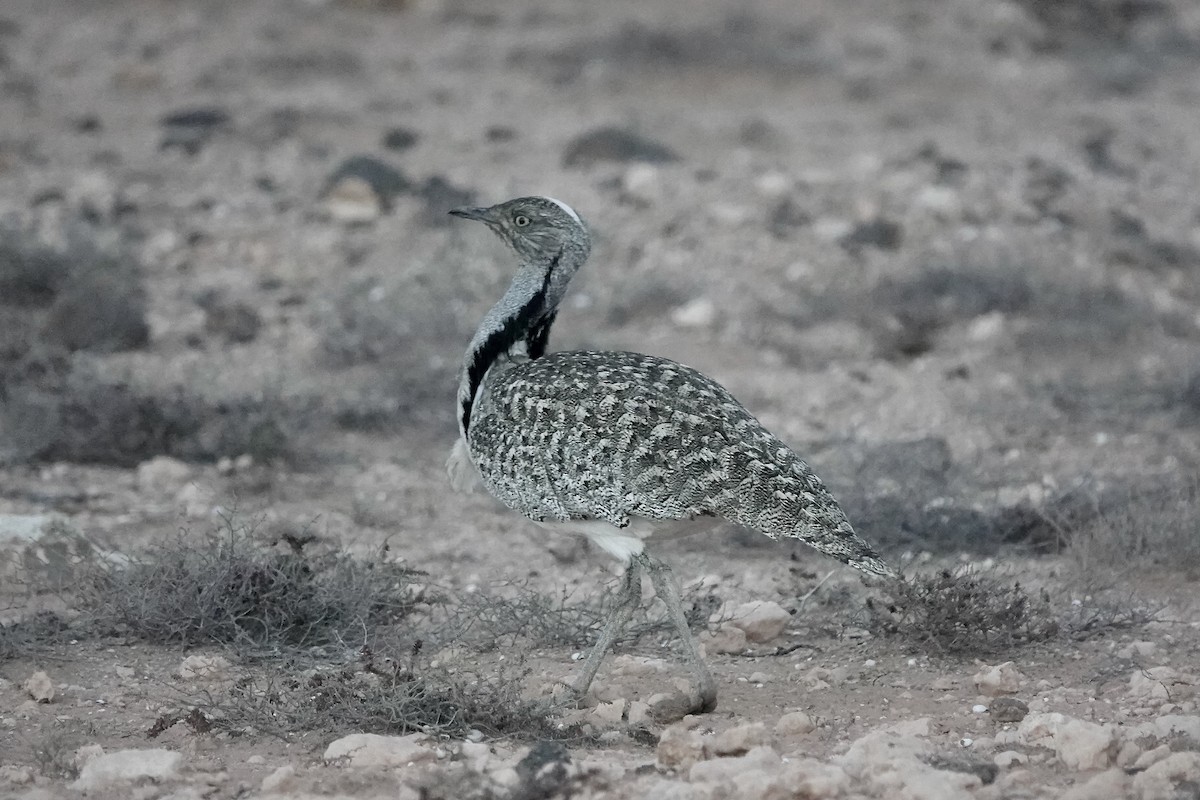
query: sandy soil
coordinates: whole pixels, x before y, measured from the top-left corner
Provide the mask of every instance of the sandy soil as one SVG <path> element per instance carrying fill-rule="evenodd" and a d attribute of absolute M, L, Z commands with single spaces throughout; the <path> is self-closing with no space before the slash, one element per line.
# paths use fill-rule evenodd
<path fill-rule="evenodd" d="M 156 398 L 176 393 L 220 423 L 215 430 L 97 457 L 70 443 L 84 424 L 59 416 L 34 431 L 13 387 L 0 400 L 0 516 L 55 515 L 101 547 L 127 553 L 186 529 L 201 536 L 232 508 L 266 539 L 299 529 L 360 555 L 388 554 L 458 589 L 516 578 L 548 591 L 598 592 L 617 572 L 603 554 L 547 537 L 485 496 L 450 497 L 442 465 L 456 434 L 453 399 L 460 352 L 512 267 L 485 230 L 449 223 L 447 207 L 538 193 L 568 200 L 593 227 L 596 248 L 560 315 L 551 346 L 634 349 L 679 359 L 717 378 L 817 468 L 862 532 L 911 575 L 965 566 L 1046 592 L 1063 618 L 1121 595 L 1156 619 L 988 654 L 986 664 L 864 630 L 864 602 L 881 591 L 797 545 L 772 543 L 729 528 L 657 547 L 685 584 L 704 583 L 728 606 L 765 599 L 797 612 L 782 635 L 741 655 L 709 652 L 722 700 L 694 729 L 716 733 L 761 721 L 778 755 L 840 765 L 850 745 L 884 726 L 928 718 L 927 748 L 998 772 L 941 771 L 948 797 L 1054 797 L 1114 770 L 1132 781 L 1152 767 L 1120 732 L 1168 715 L 1195 717 L 1200 638 L 1195 477 L 1200 471 L 1200 18 L 1193 4 L 950 2 L 789 2 L 391 3 L 8 0 L 0 10 L 0 218 L 63 249 L 81 231 L 140 265 L 149 328 L 143 346 L 66 356 L 70 369 Z M 33 798 L 80 793 L 37 755 L 50 734 L 112 750 L 161 746 L 186 754 L 182 772 L 136 796 L 255 797 L 280 766 L 297 770 L 279 792 L 364 797 L 432 789 L 409 771 L 355 769 L 321 761 L 330 731 L 234 737 L 195 733 L 150 742 L 145 733 L 178 696 L 181 649 L 91 639 L 0 662 L 0 793 Z M 588 717 L 602 739 L 572 746 L 572 759 L 596 768 L 570 790 L 589 796 L 738 796 L 664 760 L 658 728 Z M 995 700 L 973 677 L 1006 660 L 1021 673 L 1013 692 L 1030 710 L 1098 724 L 1114 738 L 1101 763 L 1080 765 L 984 710 Z M 685 673 L 652 635 L 623 654 L 667 663 L 600 673 L 599 700 L 645 700 Z M 847 767 L 845 787 L 761 796 L 924 796 L 916 783 L 891 785 Z M 532 692 L 571 675 L 573 647 L 528 654 Z M 262 441 L 219 433 L 242 417 L 268 420 L 283 444 L 235 462 Z M 397 171 L 346 182 L 345 159 L 366 154 Z M 1129 547 L 1127 539 L 1167 527 L 1186 532 L 1165 549 Z M 8 590 L 9 622 L 57 600 Z M 53 703 L 34 703 L 22 684 L 43 669 L 57 688 Z M 1149 692 L 1135 677 L 1157 666 L 1174 670 L 1169 691 Z M 816 728 L 804 733 L 773 732 L 784 712 L 806 711 Z M 493 764 L 512 765 L 528 742 L 493 740 Z M 641 145 L 585 138 L 607 127 L 641 137 Z M 441 742 L 443 763 L 458 762 L 458 742 Z M 1166 791 L 1195 792 L 1185 769 Z M 88 796 L 132 796 L 118 784 Z M 1129 796 L 1160 796 L 1127 782 Z"/>

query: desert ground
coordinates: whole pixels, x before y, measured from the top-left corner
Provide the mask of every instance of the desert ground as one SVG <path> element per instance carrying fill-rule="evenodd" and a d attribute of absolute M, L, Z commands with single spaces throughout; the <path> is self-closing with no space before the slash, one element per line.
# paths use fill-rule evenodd
<path fill-rule="evenodd" d="M 1036 0 L 470 2 L 466 0 L 6 0 L 0 7 L 0 796 L 19 798 L 734 798 L 1169 799 L 1200 798 L 1200 4 L 1184 0 Z M 715 712 L 673 720 L 658 702 L 687 684 L 679 647 L 652 596 L 580 702 L 564 691 L 602 623 L 621 565 L 581 540 L 550 535 L 484 494 L 452 495 L 443 464 L 457 436 L 455 395 L 463 349 L 516 266 L 500 241 L 445 212 L 531 193 L 568 201 L 588 223 L 595 247 L 557 317 L 551 349 L 630 349 L 677 359 L 719 380 L 826 481 L 859 531 L 906 577 L 901 583 L 869 579 L 805 547 L 731 526 L 649 545 L 673 568 L 721 694 Z"/>

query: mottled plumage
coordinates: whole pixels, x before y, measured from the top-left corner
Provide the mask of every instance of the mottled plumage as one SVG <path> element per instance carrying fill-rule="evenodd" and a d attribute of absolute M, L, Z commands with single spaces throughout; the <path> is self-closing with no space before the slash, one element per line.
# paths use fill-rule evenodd
<path fill-rule="evenodd" d="M 590 236 L 576 213 L 560 201 L 532 196 L 488 208 L 458 209 L 451 213 L 484 222 L 515 250 L 521 262 L 510 288 L 485 317 L 465 356 L 458 397 L 460 429 L 465 447 L 457 446 L 450 465 L 457 484 L 463 483 L 464 449 L 487 490 L 506 505 L 536 521 L 587 535 L 607 551 L 631 563 L 624 596 L 580 679 L 584 691 L 640 588 L 639 567 L 646 567 L 680 628 L 697 674 L 697 708 L 715 705 L 715 688 L 687 632 L 677 594 L 662 565 L 643 553 L 642 536 L 664 522 L 717 515 L 775 538 L 794 538 L 862 571 L 887 576 L 896 575 L 857 534 L 836 502 L 805 461 L 773 435 L 719 384 L 689 367 L 662 358 L 626 352 L 545 352 L 549 333 L 569 280 L 590 254 Z"/>

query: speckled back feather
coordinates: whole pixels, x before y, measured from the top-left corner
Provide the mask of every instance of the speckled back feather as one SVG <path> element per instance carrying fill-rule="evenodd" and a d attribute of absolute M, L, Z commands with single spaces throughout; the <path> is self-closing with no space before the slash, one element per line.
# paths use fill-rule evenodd
<path fill-rule="evenodd" d="M 796 538 L 843 562 L 873 574 L 894 574 L 855 533 L 839 505 L 804 461 L 769 432 L 719 384 L 691 368 L 666 359 L 633 353 L 576 351 L 552 353 L 533 361 L 509 361 L 494 368 L 484 382 L 469 431 L 469 447 L 486 488 L 506 505 L 537 521 L 600 519 L 623 529 L 634 515 L 663 521 L 715 514 L 775 538 Z"/>

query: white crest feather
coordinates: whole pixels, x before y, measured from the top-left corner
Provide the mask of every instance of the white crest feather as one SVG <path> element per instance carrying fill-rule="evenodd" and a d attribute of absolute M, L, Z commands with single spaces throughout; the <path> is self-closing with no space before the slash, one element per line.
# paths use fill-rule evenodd
<path fill-rule="evenodd" d="M 576 222 L 582 226 L 583 222 L 575 210 L 565 203 L 552 197 L 546 197 L 545 199 L 556 204 Z"/>

